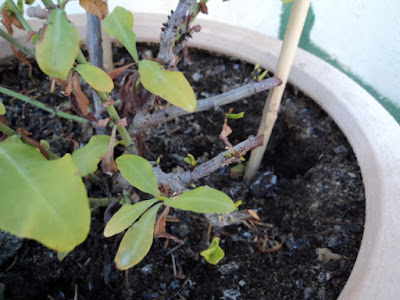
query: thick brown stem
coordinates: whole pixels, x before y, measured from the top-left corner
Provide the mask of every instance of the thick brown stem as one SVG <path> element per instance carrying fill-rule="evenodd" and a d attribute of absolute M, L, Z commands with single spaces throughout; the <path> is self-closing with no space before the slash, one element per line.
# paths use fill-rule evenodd
<path fill-rule="evenodd" d="M 229 104 L 247 97 L 249 97 L 257 93 L 264 91 L 281 84 L 281 80 L 275 76 L 259 82 L 253 82 L 238 88 L 222 94 L 197 101 L 197 107 L 194 113 L 216 108 L 224 105 Z M 130 128 L 130 132 L 144 131 L 156 125 L 162 124 L 166 122 L 174 119 L 178 117 L 192 114 L 176 106 L 172 106 L 162 110 L 157 111 L 150 115 L 147 113 L 137 114 L 134 119 Z"/>
<path fill-rule="evenodd" d="M 154 167 L 153 170 L 159 183 L 169 186 L 175 193 L 180 193 L 187 189 L 191 184 L 204 177 L 209 175 L 219 169 L 235 162 L 240 162 L 243 155 L 252 150 L 262 145 L 263 143 L 263 135 L 255 137 L 251 136 L 246 140 L 233 147 L 234 151 L 230 150 L 221 153 L 212 159 L 198 166 L 192 171 L 188 171 L 180 174 L 170 173 L 165 173 L 158 167 Z"/>

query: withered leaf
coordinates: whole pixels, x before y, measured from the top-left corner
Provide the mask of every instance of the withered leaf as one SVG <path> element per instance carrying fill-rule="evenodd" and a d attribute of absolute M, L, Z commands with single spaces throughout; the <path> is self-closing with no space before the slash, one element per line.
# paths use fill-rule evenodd
<path fill-rule="evenodd" d="M 167 218 L 170 208 L 170 206 L 167 206 L 164 210 L 159 216 L 155 225 L 154 232 L 154 237 L 157 238 L 163 237 L 164 238 L 171 239 L 178 243 L 182 242 L 181 241 L 180 239 L 168 233 L 167 233 L 165 228 L 166 226 L 166 222 Z"/>
<path fill-rule="evenodd" d="M 83 92 L 82 92 L 80 84 L 80 78 L 79 74 L 75 73 L 70 78 L 70 82 L 72 87 L 73 93 L 71 93 L 70 89 L 71 89 L 69 85 L 67 87 L 64 93 L 64 94 L 69 96 L 72 108 L 81 116 L 89 120 L 93 121 L 97 121 L 97 120 L 91 112 L 89 112 L 89 100 Z"/>
<path fill-rule="evenodd" d="M 8 33 L 8 34 L 13 35 L 13 33 L 12 22 L 11 17 L 7 12 L 5 7 L 3 7 L 1 12 L 2 18 L 1 22 L 5 27 Z"/>
<path fill-rule="evenodd" d="M 32 70 L 32 66 L 22 51 L 18 50 L 18 48 L 13 45 L 11 45 L 11 48 L 14 54 L 17 58 L 20 61 L 28 66 L 30 71 L 29 70 L 29 74 L 31 77 Z"/>
<path fill-rule="evenodd" d="M 105 1 L 101 0 L 80 0 L 79 2 L 80 4 L 87 12 L 97 16 L 99 19 L 103 20 L 108 14 L 108 9 L 107 4 Z"/>
<path fill-rule="evenodd" d="M 232 130 L 227 124 L 227 120 L 225 117 L 225 119 L 222 130 L 220 134 L 220 138 L 228 148 L 229 149 L 233 149 L 233 147 L 231 143 L 229 142 L 228 137 L 232 132 Z"/>
<path fill-rule="evenodd" d="M 104 173 L 110 176 L 111 176 L 118 171 L 118 168 L 115 162 L 114 157 L 114 149 L 115 143 L 117 126 L 114 126 L 112 132 L 109 146 L 108 150 L 104 155 L 100 157 L 102 161 L 102 169 Z"/>
<path fill-rule="evenodd" d="M 136 63 L 130 63 L 130 64 L 120 67 L 109 72 L 108 71 L 108 76 L 113 80 L 115 80 L 116 77 L 124 71 L 135 64 Z"/>
<path fill-rule="evenodd" d="M 106 119 L 99 120 L 97 123 L 99 127 L 106 127 L 109 122 L 110 122 L 110 118 L 106 118 Z"/>
<path fill-rule="evenodd" d="M 22 128 L 18 128 L 17 131 L 20 136 L 21 136 L 21 140 L 37 148 L 44 157 L 48 160 L 50 159 L 48 154 L 44 147 L 38 142 L 28 136 L 31 135 L 31 133 L 26 131 Z"/>

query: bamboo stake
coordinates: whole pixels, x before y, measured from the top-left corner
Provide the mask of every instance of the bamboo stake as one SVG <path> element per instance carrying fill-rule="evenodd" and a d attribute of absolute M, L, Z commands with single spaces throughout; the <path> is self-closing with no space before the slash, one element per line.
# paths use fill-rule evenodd
<path fill-rule="evenodd" d="M 264 145 L 253 150 L 250 157 L 246 170 L 244 178 L 247 180 L 253 178 L 257 171 L 261 162 L 273 128 L 276 120 L 281 100 L 295 55 L 310 4 L 310 0 L 294 0 L 287 28 L 285 34 L 278 62 L 277 70 L 275 76 L 282 80 L 282 84 L 271 89 L 264 108 L 261 122 L 258 131 L 257 136 L 263 134 L 264 136 Z"/>

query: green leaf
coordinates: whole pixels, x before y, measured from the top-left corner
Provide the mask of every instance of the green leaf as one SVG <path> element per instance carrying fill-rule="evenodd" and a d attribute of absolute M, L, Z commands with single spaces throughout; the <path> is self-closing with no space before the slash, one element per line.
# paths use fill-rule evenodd
<path fill-rule="evenodd" d="M 245 112 L 240 112 L 242 113 L 232 114 L 225 114 L 225 117 L 229 119 L 239 119 L 244 117 Z"/>
<path fill-rule="evenodd" d="M 113 216 L 109 221 L 106 226 L 104 230 L 104 237 L 110 237 L 123 231 L 133 224 L 150 206 L 159 201 L 160 200 L 154 199 L 150 199 L 152 200 L 147 200 L 136 203 L 134 205 L 128 204 L 123 205 Z"/>
<path fill-rule="evenodd" d="M 88 64 L 78 64 L 75 68 L 83 78 L 91 87 L 100 92 L 109 92 L 113 90 L 114 86 L 114 84 L 111 78 L 101 69 L 95 66 Z"/>
<path fill-rule="evenodd" d="M 284 4 L 288 4 L 292 2 L 294 0 L 282 0 L 280 1 Z"/>
<path fill-rule="evenodd" d="M 151 164 L 145 159 L 139 156 L 131 154 L 127 154 L 121 156 L 116 159 L 116 163 L 124 178 L 131 184 L 138 189 L 146 193 L 151 194 L 157 196 L 161 194 L 159 190 L 158 185 L 157 179 L 153 172 Z"/>
<path fill-rule="evenodd" d="M 215 265 L 219 263 L 224 257 L 225 255 L 224 251 L 220 248 L 219 243 L 220 239 L 218 237 L 214 237 L 209 247 L 205 250 L 200 253 L 205 259 L 208 263 Z"/>
<path fill-rule="evenodd" d="M 78 169 L 69 154 L 60 159 L 47 161 L 37 149 L 22 143 L 10 141 L 0 144 L 0 228 L 22 238 L 29 238 L 37 240 L 48 247 L 61 252 L 67 252 L 72 250 L 79 244 L 83 242 L 89 233 L 90 221 L 90 209 L 85 187 L 78 173 Z"/>
<path fill-rule="evenodd" d="M 0 115 L 4 115 L 6 113 L 6 109 L 2 101 L 0 101 Z"/>
<path fill-rule="evenodd" d="M 133 30 L 134 21 L 133 16 L 131 12 L 119 6 L 116 6 L 112 13 L 108 15 L 103 21 L 103 26 L 107 33 L 117 38 L 124 46 L 130 54 L 135 61 L 135 62 L 139 62 L 136 46 L 136 36 Z"/>
<path fill-rule="evenodd" d="M 165 201 L 165 205 L 169 205 L 172 207 L 177 208 L 183 210 L 192 211 L 198 213 L 228 213 L 234 211 L 236 208 L 234 203 L 231 198 L 222 192 L 218 190 L 211 188 L 207 186 L 202 186 L 190 191 L 182 193 L 180 196 L 173 198 L 169 198 Z"/>
<path fill-rule="evenodd" d="M 48 19 L 48 25 L 42 34 L 42 38 L 36 46 L 36 59 L 41 70 L 48 75 L 55 78 L 66 79 L 70 70 L 73 66 L 76 57 L 79 50 L 79 35 L 75 25 L 69 22 L 64 11 L 60 9 L 52 9 Z"/>
<path fill-rule="evenodd" d="M 81 148 L 76 150 L 73 154 L 72 157 L 79 169 L 79 174 L 83 177 L 89 174 L 94 173 L 97 169 L 98 164 L 101 159 L 100 157 L 106 153 L 108 149 L 110 142 L 110 136 L 106 135 L 96 135 L 91 137 L 88 144 Z"/>
<path fill-rule="evenodd" d="M 153 241 L 154 228 L 156 220 L 157 212 L 161 205 L 160 203 L 152 208 L 141 217 L 139 221 L 132 226 L 125 234 L 121 242 L 115 258 L 116 267 L 120 270 L 125 270 L 130 268 L 134 266 L 142 260 L 146 256 L 150 249 Z"/>
<path fill-rule="evenodd" d="M 24 143 L 22 142 L 18 135 L 13 135 L 9 137 L 5 140 L 5 141 L 0 144 L 2 145 L 9 144 L 13 143 L 22 144 Z"/>
<path fill-rule="evenodd" d="M 157 62 L 148 60 L 143 60 L 138 63 L 139 67 L 139 72 L 141 77 L 141 81 L 144 87 L 152 93 L 161 97 L 173 104 L 187 111 L 192 112 L 196 109 L 197 104 L 194 92 L 192 88 L 182 72 L 172 71 L 167 70 Z"/>

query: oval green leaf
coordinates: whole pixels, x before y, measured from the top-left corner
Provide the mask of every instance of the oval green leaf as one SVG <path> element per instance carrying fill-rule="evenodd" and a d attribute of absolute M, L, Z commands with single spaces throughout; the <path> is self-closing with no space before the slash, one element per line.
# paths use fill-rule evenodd
<path fill-rule="evenodd" d="M 101 69 L 95 66 L 88 64 L 78 64 L 75 68 L 86 82 L 94 89 L 100 92 L 109 92 L 113 90 L 114 86 L 114 84 L 111 78 Z"/>
<path fill-rule="evenodd" d="M 0 101 L 0 115 L 4 115 L 6 113 L 6 109 L 2 101 Z"/>
<path fill-rule="evenodd" d="M 68 252 L 84 241 L 89 232 L 90 222 L 90 213 L 89 204 L 85 187 L 78 173 L 78 169 L 69 154 L 60 159 L 48 161 L 34 148 L 25 144 L 13 142 L 0 144 L 0 199 L 0 228 L 20 237 L 35 239 L 50 248 L 62 252 Z"/>
<path fill-rule="evenodd" d="M 206 186 L 202 186 L 195 189 L 191 191 L 184 192 L 179 196 L 175 198 L 170 198 L 165 201 L 165 205 L 169 205 L 172 207 L 177 208 L 182 210 L 191 211 L 198 213 L 228 213 L 234 211 L 236 208 L 234 203 L 231 198 L 224 193 L 220 191 L 210 187 Z"/>
<path fill-rule="evenodd" d="M 182 72 L 166 70 L 162 65 L 154 61 L 147 60 L 143 60 L 138 63 L 139 67 L 139 72 L 141 77 L 141 81 L 144 87 L 152 93 L 161 97 L 173 104 L 187 111 L 192 112 L 196 109 L 197 103 L 194 91 L 185 77 Z"/>
<path fill-rule="evenodd" d="M 130 54 L 135 61 L 135 62 L 139 62 L 136 46 L 136 36 L 133 30 L 134 21 L 133 14 L 129 11 L 121 7 L 116 6 L 112 13 L 108 15 L 103 21 L 103 26 L 106 32 L 111 35 L 117 38 L 124 46 Z"/>
<path fill-rule="evenodd" d="M 131 184 L 138 189 L 146 193 L 157 196 L 161 194 L 159 190 L 158 185 L 157 179 L 153 172 L 151 164 L 145 159 L 139 156 L 131 154 L 127 154 L 121 156 L 116 159 L 116 163 L 124 178 Z"/>
<path fill-rule="evenodd" d="M 77 166 L 79 170 L 79 174 L 83 177 L 89 174 L 94 173 L 97 169 L 98 164 L 101 159 L 100 157 L 106 153 L 108 149 L 110 142 L 110 136 L 106 135 L 95 135 L 97 136 L 92 136 L 87 145 L 83 147 L 78 149 L 73 153 L 72 157 Z"/>
<path fill-rule="evenodd" d="M 125 234 L 121 242 L 115 258 L 116 267 L 120 270 L 125 270 L 130 268 L 134 266 L 142 260 L 146 256 L 150 249 L 153 241 L 154 228 L 156 220 L 157 212 L 161 205 L 160 203 L 152 208 L 141 217 L 139 221 L 132 226 Z"/>
<path fill-rule="evenodd" d="M 215 265 L 219 263 L 224 257 L 225 256 L 225 252 L 220 248 L 219 244 L 220 238 L 216 237 L 214 237 L 209 247 L 205 250 L 200 253 L 205 259 L 208 263 Z"/>
<path fill-rule="evenodd" d="M 160 200 L 154 199 L 149 200 L 141 201 L 132 205 L 128 204 L 123 205 L 113 216 L 109 221 L 106 226 L 104 230 L 104 237 L 110 237 L 123 231 L 133 224 L 150 206 L 159 201 Z"/>
<path fill-rule="evenodd" d="M 42 38 L 36 46 L 36 59 L 41 70 L 48 75 L 55 78 L 66 79 L 70 70 L 73 66 L 76 57 L 79 50 L 79 35 L 75 25 L 69 22 L 64 11 L 60 9 L 52 9 L 48 19 L 48 23 L 47 27 L 42 34 Z"/>

